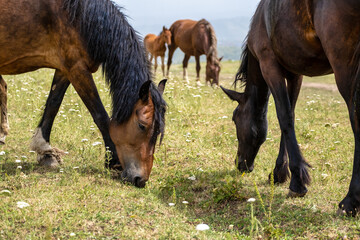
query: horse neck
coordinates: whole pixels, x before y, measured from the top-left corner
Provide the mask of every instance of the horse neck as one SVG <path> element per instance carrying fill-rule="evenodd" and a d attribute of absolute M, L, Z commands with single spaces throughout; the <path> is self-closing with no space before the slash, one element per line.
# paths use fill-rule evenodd
<path fill-rule="evenodd" d="M 268 104 L 270 93 L 269 89 L 266 83 L 259 85 L 257 85 L 253 83 L 248 81 L 246 85 L 244 95 L 248 98 L 251 103 L 253 107 L 254 114 L 260 118 L 265 117 L 266 117 L 268 106 Z"/>
<path fill-rule="evenodd" d="M 156 37 L 154 42 L 159 46 L 161 46 L 165 45 L 165 41 L 162 36 L 162 34 L 160 34 L 160 35 Z"/>

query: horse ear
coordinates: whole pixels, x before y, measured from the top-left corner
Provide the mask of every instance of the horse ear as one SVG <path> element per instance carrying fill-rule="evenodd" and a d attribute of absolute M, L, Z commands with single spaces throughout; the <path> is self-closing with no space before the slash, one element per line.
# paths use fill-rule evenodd
<path fill-rule="evenodd" d="M 223 56 L 218 59 L 219 61 L 220 62 L 223 58 Z"/>
<path fill-rule="evenodd" d="M 163 31 L 165 32 L 167 30 L 165 26 L 163 26 Z"/>
<path fill-rule="evenodd" d="M 165 87 L 167 80 L 168 79 L 163 79 L 163 80 L 159 82 L 158 87 L 158 89 L 161 95 L 163 95 Z"/>
<path fill-rule="evenodd" d="M 149 99 L 149 95 L 150 87 L 152 81 L 151 80 L 147 80 L 149 81 L 144 82 L 140 89 L 139 94 L 139 99 L 143 101 L 145 103 L 147 103 Z"/>
<path fill-rule="evenodd" d="M 221 85 L 220 87 L 224 92 L 231 100 L 236 101 L 240 104 L 241 103 L 244 101 L 244 95 L 243 93 L 239 93 L 239 92 L 224 88 Z"/>

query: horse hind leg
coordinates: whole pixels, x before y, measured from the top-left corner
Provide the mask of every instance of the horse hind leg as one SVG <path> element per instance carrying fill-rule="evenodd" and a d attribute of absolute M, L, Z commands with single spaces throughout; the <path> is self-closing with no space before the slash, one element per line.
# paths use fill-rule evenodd
<path fill-rule="evenodd" d="M 65 93 L 70 83 L 61 73 L 60 71 L 56 70 L 53 80 L 50 92 L 46 103 L 44 112 L 41 120 L 33 136 L 31 144 L 31 149 L 38 154 L 37 159 L 40 165 L 52 168 L 56 167 L 63 162 L 62 161 L 61 157 L 64 153 L 63 151 L 56 148 L 51 147 L 49 142 L 51 130 L 55 117 L 59 109 Z"/>
<path fill-rule="evenodd" d="M 289 168 L 288 163 L 288 154 L 286 148 L 286 143 L 284 134 L 281 134 L 281 139 L 278 157 L 277 158 L 275 167 L 273 171 L 274 183 L 284 183 L 290 176 Z M 300 90 L 302 82 L 302 75 L 297 75 L 291 74 L 289 73 L 287 77 L 287 88 L 291 107 L 293 124 L 295 117 L 295 107 Z M 271 174 L 269 174 L 269 179 L 271 182 Z"/>
<path fill-rule="evenodd" d="M 1 115 L 0 120 L 1 118 L 0 133 L 0 145 L 5 144 L 5 139 L 8 134 L 9 127 L 8 123 L 7 110 L 7 84 L 0 74 L 0 99 Z"/>

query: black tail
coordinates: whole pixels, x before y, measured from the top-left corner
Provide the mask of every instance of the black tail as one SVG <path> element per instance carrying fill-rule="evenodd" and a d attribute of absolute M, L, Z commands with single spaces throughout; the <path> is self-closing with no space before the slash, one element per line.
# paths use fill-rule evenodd
<path fill-rule="evenodd" d="M 235 78 L 234 84 L 236 88 L 236 85 L 239 80 L 242 84 L 242 86 L 245 85 L 248 77 L 248 66 L 249 50 L 247 44 L 246 44 L 243 50 L 241 57 L 241 63 Z"/>

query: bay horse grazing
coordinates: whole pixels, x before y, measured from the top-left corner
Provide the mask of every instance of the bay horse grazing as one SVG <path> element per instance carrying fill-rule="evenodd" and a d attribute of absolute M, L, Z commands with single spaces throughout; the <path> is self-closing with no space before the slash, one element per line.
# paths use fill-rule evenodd
<path fill-rule="evenodd" d="M 154 67 L 155 72 L 156 74 L 157 66 L 157 57 L 160 56 L 161 58 L 161 67 L 163 75 L 164 77 L 165 75 L 165 71 L 164 60 L 166 49 L 166 48 L 165 44 L 170 45 L 171 43 L 171 32 L 164 26 L 162 31 L 158 37 L 154 34 L 147 34 L 144 39 L 144 44 L 146 49 L 150 56 L 150 62 L 152 62 L 153 57 L 155 62 Z"/>
<path fill-rule="evenodd" d="M 200 77 L 200 55 L 205 54 L 207 59 L 206 70 L 206 83 L 209 83 L 219 85 L 220 62 L 222 58 L 217 58 L 217 40 L 214 29 L 210 23 L 204 19 L 199 20 L 201 21 L 187 20 L 178 20 L 171 25 L 170 29 L 172 36 L 171 44 L 169 47 L 169 53 L 167 67 L 167 77 L 169 74 L 169 70 L 171 65 L 174 52 L 178 47 L 184 52 L 183 67 L 183 78 L 188 80 L 187 73 L 187 68 L 189 59 L 191 56 L 195 56 L 197 77 L 196 78 L 199 85 Z"/>
<path fill-rule="evenodd" d="M 0 75 L 23 73 L 45 67 L 55 69 L 54 77 L 43 115 L 33 137 L 31 148 L 37 152 L 39 163 L 48 166 L 56 166 L 60 160 L 55 149 L 50 146 L 50 135 L 53 122 L 58 111 L 68 86 L 72 84 L 92 116 L 102 135 L 106 147 L 111 153 L 110 159 L 105 162 L 106 167 L 122 170 L 122 178 L 138 187 L 144 187 L 149 177 L 153 162 L 153 155 L 158 135 L 164 132 L 164 116 L 167 105 L 161 96 L 166 82 L 161 82 L 158 89 L 151 80 L 150 66 L 146 58 L 145 52 L 139 37 L 116 5 L 109 0 L 61 0 L 57 1 L 49 0 L 24 0 L 10 1 L 0 0 L 0 10 Z M 92 75 L 101 64 L 112 98 L 112 116 L 110 119 L 104 108 L 93 80 Z M 1 78 L 1 90 L 6 89 Z"/>
<path fill-rule="evenodd" d="M 267 132 L 267 110 L 270 91 L 274 98 L 277 114 L 282 134 L 280 148 L 274 171 L 274 182 L 285 182 L 289 175 L 288 165 L 291 171 L 290 196 L 303 196 L 308 192 L 306 187 L 310 182 L 310 176 L 308 172 L 309 165 L 301 154 L 295 134 L 294 125 L 294 111 L 302 81 L 302 75 L 316 76 L 334 73 L 338 88 L 347 105 L 355 141 L 355 150 L 352 177 L 347 195 L 339 204 L 339 211 L 355 216 L 360 206 L 360 37 L 360 2 L 351 0 L 338 1 L 334 0 L 261 0 L 253 18 L 244 50 L 242 56 L 242 62 L 236 77 L 235 82 L 239 81 L 245 86 L 244 93 L 224 89 L 225 93 L 233 100 L 237 101 L 238 105 L 233 114 L 233 119 L 236 125 L 238 142 L 238 169 L 242 171 L 252 171 L 254 166 L 254 159 L 261 145 L 265 141 Z"/>

